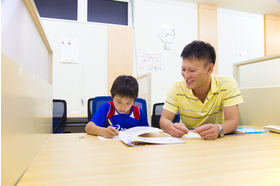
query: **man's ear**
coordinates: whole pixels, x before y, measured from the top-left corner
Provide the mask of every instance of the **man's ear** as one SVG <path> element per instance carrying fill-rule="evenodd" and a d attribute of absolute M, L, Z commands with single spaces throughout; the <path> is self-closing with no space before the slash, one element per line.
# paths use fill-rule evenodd
<path fill-rule="evenodd" d="M 212 63 L 210 63 L 207 68 L 208 72 L 207 72 L 209 76 L 211 75 L 214 69 L 214 64 Z"/>

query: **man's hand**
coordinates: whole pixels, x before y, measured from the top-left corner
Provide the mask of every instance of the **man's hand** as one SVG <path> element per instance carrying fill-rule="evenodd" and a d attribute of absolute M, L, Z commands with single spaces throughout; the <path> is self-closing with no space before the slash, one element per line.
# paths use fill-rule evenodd
<path fill-rule="evenodd" d="M 104 129 L 103 137 L 104 136 L 106 138 L 112 138 L 117 135 L 118 137 L 119 131 L 117 129 L 111 126 L 108 126 L 108 127 Z"/>
<path fill-rule="evenodd" d="M 175 123 L 171 125 L 169 130 L 169 134 L 173 137 L 175 137 L 179 138 L 183 136 L 184 134 L 188 134 L 189 131 L 185 125 L 186 124 L 180 123 Z"/>
<path fill-rule="evenodd" d="M 194 129 L 194 131 L 198 133 L 203 139 L 208 140 L 212 140 L 216 139 L 219 135 L 219 127 L 215 124 L 206 124 L 202 125 Z"/>
<path fill-rule="evenodd" d="M 185 125 L 186 124 L 180 123 L 174 123 L 172 122 L 175 116 L 175 114 L 167 110 L 163 109 L 162 108 L 162 112 L 160 120 L 160 128 L 164 130 L 165 132 L 169 133 L 172 137 L 176 137 L 180 138 L 181 137 L 185 134 L 188 134 L 189 131 Z"/>

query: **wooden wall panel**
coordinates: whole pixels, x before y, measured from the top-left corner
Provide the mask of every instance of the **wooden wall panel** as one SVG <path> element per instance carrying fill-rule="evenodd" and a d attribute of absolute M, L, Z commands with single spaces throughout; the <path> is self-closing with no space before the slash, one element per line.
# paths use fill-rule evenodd
<path fill-rule="evenodd" d="M 110 92 L 111 86 L 116 77 L 120 75 L 133 75 L 133 29 L 134 28 L 125 26 L 109 25 L 108 28 L 108 95 L 110 95 Z"/>
<path fill-rule="evenodd" d="M 53 97 L 52 76 L 52 50 L 42 27 L 39 15 L 33 0 L 27 0 L 8 2 L 2 3 L 2 8 L 6 10 L 15 10 L 13 14 L 7 15 L 4 20 L 9 23 L 1 29 L 1 37 L 9 41 L 2 46 L 1 59 L 1 153 L 1 185 L 15 185 L 32 162 L 52 130 L 52 101 Z M 28 61 L 28 65 L 26 65 L 24 61 Z M 25 42 L 27 37 L 29 42 Z M 16 44 L 14 45 L 14 39 Z"/>
<path fill-rule="evenodd" d="M 280 16 L 268 15 L 264 15 L 264 31 L 265 37 L 264 35 L 265 45 L 265 56 L 271 55 L 275 54 L 280 53 Z"/>
<path fill-rule="evenodd" d="M 215 49 L 217 57 L 216 59 L 214 71 L 213 73 L 218 75 L 218 39 L 217 20 L 217 6 L 216 6 L 205 4 L 198 3 L 198 39 L 211 44 Z"/>
<path fill-rule="evenodd" d="M 32 162 L 50 133 L 52 128 L 52 85 L 34 74 L 3 54 L 1 56 L 1 106 L 1 150 L 1 185 L 15 185 L 25 171 Z"/>

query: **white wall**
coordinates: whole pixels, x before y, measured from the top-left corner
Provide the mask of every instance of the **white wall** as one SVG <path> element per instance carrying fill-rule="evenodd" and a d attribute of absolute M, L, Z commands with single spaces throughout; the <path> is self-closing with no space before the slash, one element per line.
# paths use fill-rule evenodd
<path fill-rule="evenodd" d="M 236 61 L 235 55 L 236 51 L 245 51 L 247 60 L 265 56 L 264 55 L 264 24 L 263 15 L 250 13 L 218 8 L 218 48 L 219 74 L 233 76 L 233 65 Z"/>
<path fill-rule="evenodd" d="M 133 73 L 135 77 L 151 72 L 152 98 L 151 103 L 164 102 L 166 95 L 171 83 L 182 78 L 180 74 L 181 68 L 181 61 L 180 54 L 186 44 L 198 39 L 198 19 L 197 4 L 183 1 L 163 0 L 135 0 L 133 5 L 134 29 L 134 62 Z M 76 110 L 81 114 L 86 114 L 87 99 L 99 95 L 107 95 L 107 89 L 108 33 L 106 24 L 92 23 L 86 23 L 48 19 L 43 19 L 43 23 L 54 53 L 54 71 L 53 75 L 54 87 L 54 98 L 66 99 L 68 106 L 68 114 Z M 247 59 L 251 59 L 264 56 L 264 28 L 263 15 L 218 8 L 218 48 L 219 74 L 232 75 L 232 67 L 235 62 L 235 50 L 246 51 Z M 75 37 L 79 38 L 79 49 L 80 55 L 78 64 L 68 64 L 60 62 L 60 43 L 61 37 Z M 138 52 L 157 52 L 162 54 L 163 71 L 146 71 L 137 69 Z M 174 27 L 176 32 L 176 40 L 170 44 L 171 50 L 164 50 L 164 44 L 159 37 L 159 28 L 164 25 L 170 25 Z M 83 106 L 81 102 L 82 98 L 85 101 Z"/>
<path fill-rule="evenodd" d="M 134 8 L 135 30 L 135 38 L 137 52 L 136 54 L 138 58 L 138 52 L 157 52 L 162 54 L 163 71 L 148 71 L 142 70 L 138 72 L 138 76 L 148 72 L 152 72 L 152 84 L 151 82 L 152 90 L 152 94 L 151 103 L 164 102 L 168 90 L 173 82 L 181 79 L 181 63 L 182 61 L 180 55 L 186 44 L 198 39 L 198 19 L 197 4 L 178 1 L 162 0 L 164 1 L 148 0 L 135 0 Z M 159 30 L 164 25 L 170 25 L 175 29 L 176 35 L 175 41 L 170 44 L 171 48 L 170 50 L 164 50 L 164 43 L 159 36 Z"/>
<path fill-rule="evenodd" d="M 67 101 L 67 111 L 69 115 L 72 111 L 77 111 L 81 114 L 87 114 L 87 99 L 93 97 L 100 95 L 107 95 L 108 73 L 108 26 L 103 24 L 85 23 L 74 21 L 67 21 L 51 19 L 41 19 L 53 51 L 53 97 L 57 99 L 63 99 Z M 61 37 L 71 37 L 79 39 L 79 63 L 67 63 L 61 62 Z"/>
<path fill-rule="evenodd" d="M 1 52 L 8 56 L 12 59 L 31 71 L 32 72 L 48 82 L 49 82 L 50 71 L 49 66 L 49 55 L 44 43 L 31 17 L 22 0 L 17 0 L 9 1 L 1 1 L 1 36 Z M 36 61 L 36 63 L 32 62 Z"/>

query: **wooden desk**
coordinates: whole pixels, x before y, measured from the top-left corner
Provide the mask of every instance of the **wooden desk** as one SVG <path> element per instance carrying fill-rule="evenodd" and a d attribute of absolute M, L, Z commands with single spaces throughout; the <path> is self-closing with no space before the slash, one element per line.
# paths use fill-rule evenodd
<path fill-rule="evenodd" d="M 47 185 L 111 185 L 115 186 L 122 185 L 195 185 L 258 185 L 280 185 L 280 135 L 275 133 L 251 134 L 235 136 L 230 136 L 211 141 L 207 141 L 202 139 L 182 139 L 187 143 L 178 145 L 162 145 L 152 146 L 130 147 L 124 145 L 121 141 L 113 140 L 101 141 L 95 136 L 89 135 L 82 133 L 77 133 L 73 134 L 50 134 L 47 140 L 35 159 L 21 179 L 18 186 Z M 86 136 L 80 139 L 79 136 Z"/>

